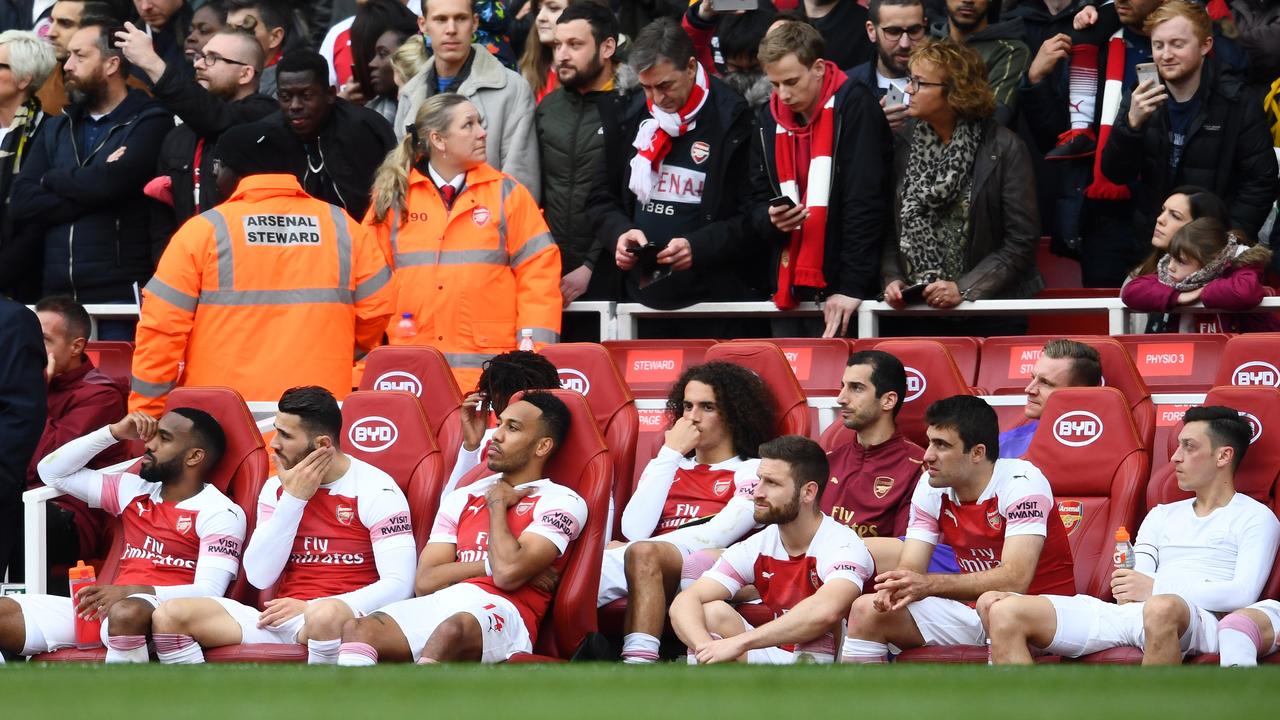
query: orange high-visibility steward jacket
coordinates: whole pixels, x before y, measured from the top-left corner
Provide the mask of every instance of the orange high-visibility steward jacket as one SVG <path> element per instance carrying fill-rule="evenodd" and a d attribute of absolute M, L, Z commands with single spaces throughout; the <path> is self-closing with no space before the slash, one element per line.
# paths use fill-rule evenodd
<path fill-rule="evenodd" d="M 415 169 L 410 174 L 406 214 L 394 209 L 381 224 L 372 222 L 372 211 L 366 217 L 394 268 L 397 290 L 395 313 L 386 332 L 392 344 L 432 345 L 444 353 L 464 394 L 476 386 L 483 362 L 494 355 L 516 349 L 522 329 L 532 329 L 535 344 L 558 342 L 561 319 L 560 254 L 534 200 L 524 186 L 486 164 L 468 171 L 465 186 L 448 212 L 432 180 Z M 411 313 L 418 332 L 411 337 L 403 337 L 396 326 L 403 312 Z"/>
<path fill-rule="evenodd" d="M 393 308 L 394 292 L 393 276 L 372 234 L 340 208 L 307 195 L 292 175 L 268 174 L 244 177 L 228 201 L 186 222 L 172 238 L 144 292 L 133 365 L 130 409 L 161 413 L 167 393 L 178 383 L 180 366 L 184 361 L 183 386 L 226 385 L 238 390 L 248 401 L 275 401 L 288 388 L 303 385 L 322 385 L 340 399 L 350 392 L 353 361 L 377 345 Z"/>

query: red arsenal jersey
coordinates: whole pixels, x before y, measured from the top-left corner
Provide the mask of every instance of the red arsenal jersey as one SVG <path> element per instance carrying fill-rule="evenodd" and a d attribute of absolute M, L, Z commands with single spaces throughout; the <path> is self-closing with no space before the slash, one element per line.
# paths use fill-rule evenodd
<path fill-rule="evenodd" d="M 580 535 L 587 518 L 587 508 L 584 500 L 568 488 L 544 479 L 517 487 L 531 487 L 535 490 L 507 510 L 507 523 L 511 533 L 518 538 L 527 533 L 539 535 L 554 543 L 560 554 L 553 566 L 558 573 L 564 568 L 567 546 Z M 487 559 L 490 520 L 484 494 L 494 483 L 502 481 L 500 475 L 492 475 L 456 490 L 443 501 L 428 542 L 455 544 L 457 562 L 479 562 Z M 538 627 L 552 600 L 552 595 L 527 584 L 513 591 L 500 590 L 489 576 L 466 580 L 492 594 L 507 598 L 519 611 L 532 641 L 536 642 Z"/>
<path fill-rule="evenodd" d="M 912 500 L 911 517 L 906 537 L 937 545 L 939 539 L 954 548 L 956 561 L 962 573 L 980 572 L 999 566 L 1006 537 L 1018 535 L 1040 535 L 1045 541 L 1028 594 L 1075 595 L 1075 583 L 1071 550 L 1048 482 L 1038 468 L 1025 460 L 1001 459 L 996 462 L 992 478 L 976 502 L 962 504 L 951 489 L 930 487 L 926 476 L 919 482 Z"/>

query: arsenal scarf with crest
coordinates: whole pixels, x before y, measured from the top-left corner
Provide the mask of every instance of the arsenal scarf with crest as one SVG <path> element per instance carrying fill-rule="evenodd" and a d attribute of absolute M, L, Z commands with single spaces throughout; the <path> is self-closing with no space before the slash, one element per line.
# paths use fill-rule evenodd
<path fill-rule="evenodd" d="M 656 181 L 657 171 L 670 149 L 672 138 L 681 136 L 695 127 L 697 115 L 703 107 L 709 95 L 708 77 L 700 63 L 696 63 L 695 83 L 689 97 L 678 113 L 669 113 L 654 105 L 650 98 L 648 108 L 652 117 L 641 122 L 633 146 L 638 150 L 630 163 L 629 187 L 641 203 L 648 202 Z"/>

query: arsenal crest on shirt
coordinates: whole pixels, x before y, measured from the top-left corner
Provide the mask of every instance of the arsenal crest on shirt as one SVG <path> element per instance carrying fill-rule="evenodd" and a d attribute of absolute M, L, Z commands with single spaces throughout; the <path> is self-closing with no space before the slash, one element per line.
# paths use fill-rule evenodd
<path fill-rule="evenodd" d="M 724 496 L 729 490 L 732 482 L 728 479 L 721 479 L 723 480 L 718 480 L 714 483 L 713 488 L 714 493 L 718 496 Z"/>
<path fill-rule="evenodd" d="M 193 518 L 189 515 L 183 515 L 178 517 L 175 524 L 175 528 L 178 533 L 182 535 L 187 535 L 193 527 Z"/>
<path fill-rule="evenodd" d="M 891 490 L 895 482 L 894 478 L 886 476 L 877 476 L 873 481 L 873 492 L 876 498 L 883 499 Z"/>
<path fill-rule="evenodd" d="M 351 525 L 354 517 L 354 510 L 352 506 L 344 504 L 338 504 L 335 509 L 335 514 L 337 521 L 343 525 Z"/>
<path fill-rule="evenodd" d="M 710 148 L 709 144 L 703 141 L 697 141 L 692 144 L 690 152 L 691 158 L 696 164 L 701 165 L 708 159 L 710 152 Z"/>
<path fill-rule="evenodd" d="M 819 576 L 817 572 L 816 568 L 810 568 L 809 571 L 808 576 L 813 588 L 817 589 L 820 587 L 821 583 Z"/>
<path fill-rule="evenodd" d="M 1060 518 L 1068 535 L 1072 533 L 1081 522 L 1083 518 L 1083 505 L 1082 501 L 1076 500 L 1063 500 L 1058 502 L 1058 510 Z"/>
<path fill-rule="evenodd" d="M 516 513 L 518 516 L 522 516 L 528 513 L 536 504 L 536 499 L 522 499 L 516 506 Z"/>
<path fill-rule="evenodd" d="M 999 513 L 998 509 L 992 509 L 987 511 L 986 516 L 987 521 L 992 528 L 997 530 L 1001 529 L 1004 523 L 1004 518 Z"/>
<path fill-rule="evenodd" d="M 490 218 L 490 211 L 485 207 L 476 207 L 472 212 L 472 217 L 473 221 L 478 227 L 482 227 L 487 223 Z"/>

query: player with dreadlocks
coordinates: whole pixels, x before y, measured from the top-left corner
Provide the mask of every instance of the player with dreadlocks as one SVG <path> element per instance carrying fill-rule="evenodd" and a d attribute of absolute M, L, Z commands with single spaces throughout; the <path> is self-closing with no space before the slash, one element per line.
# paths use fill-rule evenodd
<path fill-rule="evenodd" d="M 462 405 L 461 420 L 463 439 L 454 468 L 441 497 L 445 497 L 456 488 L 458 482 L 468 471 L 480 464 L 482 453 L 495 428 L 489 428 L 491 412 L 495 418 L 505 410 L 512 396 L 522 391 L 560 388 L 558 372 L 555 366 L 543 356 L 533 352 L 516 350 L 497 355 L 484 363 L 477 387 L 466 396 Z"/>

